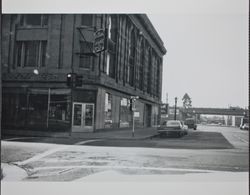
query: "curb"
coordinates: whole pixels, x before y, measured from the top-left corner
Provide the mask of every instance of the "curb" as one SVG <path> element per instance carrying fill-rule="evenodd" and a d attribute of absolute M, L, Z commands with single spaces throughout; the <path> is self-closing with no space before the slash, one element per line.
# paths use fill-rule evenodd
<path fill-rule="evenodd" d="M 88 135 L 73 133 L 52 133 L 34 132 L 28 131 L 26 132 L 22 131 L 22 133 L 19 132 L 15 130 L 9 130 L 3 135 L 10 136 L 18 136 L 35 137 L 54 138 L 73 138 L 92 139 L 100 139 L 117 140 L 115 139 L 122 140 L 141 140 L 150 138 L 154 137 L 157 132 L 145 133 L 147 135 L 140 135 L 140 134 L 134 137 L 130 136 L 128 136 L 130 133 L 123 136 L 118 134 L 114 136 L 110 136 L 108 134 L 110 133 L 106 132 L 103 132 L 104 134 L 107 133 L 107 135 L 98 135 L 98 133 L 92 133 L 92 135 Z"/>
<path fill-rule="evenodd" d="M 113 140 L 143 140 L 150 139 L 156 136 L 157 135 L 148 135 L 150 136 L 139 137 L 135 137 L 137 136 L 133 137 L 132 136 L 130 137 L 124 137 L 126 138 L 122 137 L 81 137 L 79 138 L 88 139 L 98 139 Z M 70 138 L 76 138 L 72 136 L 71 136 Z"/>

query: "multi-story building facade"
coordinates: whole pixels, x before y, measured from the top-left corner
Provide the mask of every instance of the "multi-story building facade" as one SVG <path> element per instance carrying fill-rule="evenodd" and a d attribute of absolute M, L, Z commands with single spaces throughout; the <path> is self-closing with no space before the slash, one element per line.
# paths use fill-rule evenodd
<path fill-rule="evenodd" d="M 162 41 L 147 16 L 143 14 L 8 14 L 2 16 L 2 84 L 3 88 L 2 115 L 2 129 L 9 129 L 78 132 L 90 132 L 101 129 L 130 127 L 132 123 L 132 114 L 129 107 L 131 95 L 140 97 L 136 102 L 136 110 L 139 114 L 136 119 L 136 127 L 150 127 L 158 124 L 159 118 L 161 99 L 163 56 L 166 52 Z M 98 53 L 93 53 L 93 48 L 96 32 L 105 29 L 105 50 Z M 77 84 L 71 84 L 75 77 L 77 77 Z"/>

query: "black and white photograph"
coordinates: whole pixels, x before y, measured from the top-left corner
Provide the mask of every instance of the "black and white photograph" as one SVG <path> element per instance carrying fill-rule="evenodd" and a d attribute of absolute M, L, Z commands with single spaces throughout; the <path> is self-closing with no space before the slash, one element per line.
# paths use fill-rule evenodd
<path fill-rule="evenodd" d="M 61 194 L 177 194 L 208 195 L 212 194 L 245 195 L 249 194 L 249 27 L 249 2 L 245 0 L 210 0 L 190 0 L 166 1 L 158 0 L 147 3 L 140 0 L 116 1 L 78 1 L 39 1 L 35 3 L 30 1 L 4 0 L 2 4 L 1 25 L 1 189 L 2 195 L 23 194 Z"/>

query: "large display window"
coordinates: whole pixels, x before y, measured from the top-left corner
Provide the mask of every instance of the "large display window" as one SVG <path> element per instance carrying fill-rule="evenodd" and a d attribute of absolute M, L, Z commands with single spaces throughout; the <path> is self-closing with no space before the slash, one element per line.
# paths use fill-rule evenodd
<path fill-rule="evenodd" d="M 48 125 L 50 127 L 53 129 L 58 129 L 56 130 L 65 129 L 69 129 L 70 127 L 70 119 L 71 113 L 70 108 L 71 110 L 71 97 L 70 90 L 64 89 L 50 89 L 49 93 L 50 95 L 50 97 L 48 99 L 49 112 Z"/>
<path fill-rule="evenodd" d="M 129 99 L 125 98 L 121 98 L 120 107 L 120 122 L 119 126 L 122 128 L 123 127 L 128 127 L 132 126 L 132 114 L 129 108 Z"/>
<path fill-rule="evenodd" d="M 107 128 L 111 128 L 113 123 L 112 118 L 112 98 L 111 94 L 107 93 L 105 95 L 105 120 L 104 127 Z"/>
<path fill-rule="evenodd" d="M 143 127 L 144 125 L 144 105 L 146 105 L 138 100 L 135 102 L 135 106 L 136 110 L 135 112 L 137 112 L 135 119 L 135 126 L 138 127 Z"/>
<path fill-rule="evenodd" d="M 3 102 L 2 106 L 3 112 L 3 118 L 2 122 L 4 128 L 25 129 L 34 130 L 48 130 L 65 131 L 70 128 L 70 90 L 52 89 L 18 88 L 6 91 L 3 88 Z"/>
<path fill-rule="evenodd" d="M 153 106 L 152 107 L 152 126 L 156 126 L 155 127 L 159 124 L 160 124 L 159 119 L 160 121 L 159 116 L 159 105 L 155 105 Z"/>

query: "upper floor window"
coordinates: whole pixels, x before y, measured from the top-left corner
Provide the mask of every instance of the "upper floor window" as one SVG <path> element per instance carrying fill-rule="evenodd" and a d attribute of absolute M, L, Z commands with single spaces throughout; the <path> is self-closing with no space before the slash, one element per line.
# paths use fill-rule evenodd
<path fill-rule="evenodd" d="M 110 15 L 108 18 L 108 38 L 112 40 L 115 44 L 116 41 L 117 35 L 117 19 L 116 15 Z"/>
<path fill-rule="evenodd" d="M 91 42 L 81 41 L 80 42 L 80 62 L 79 67 L 81 68 L 90 69 L 92 60 L 92 56 L 91 58 L 90 54 L 92 51 L 92 46 L 93 46 Z"/>
<path fill-rule="evenodd" d="M 106 74 L 113 78 L 115 78 L 115 53 L 111 52 L 109 52 L 108 51 L 107 56 L 106 71 L 105 69 Z"/>
<path fill-rule="evenodd" d="M 20 25 L 23 26 L 34 26 L 43 27 L 48 25 L 48 15 L 38 14 L 24 14 L 26 15 L 21 15 L 20 21 Z"/>
<path fill-rule="evenodd" d="M 139 89 L 141 89 L 142 91 L 143 87 L 143 71 L 144 55 L 145 55 L 144 52 L 144 46 L 142 41 L 141 40 L 140 52 L 140 56 L 139 61 L 140 59 L 138 70 L 138 75 Z"/>
<path fill-rule="evenodd" d="M 150 50 L 148 50 L 148 64 L 147 68 L 148 66 L 147 75 L 147 91 L 150 95 L 151 93 L 151 86 L 152 72 L 152 59 Z"/>
<path fill-rule="evenodd" d="M 107 53 L 107 60 L 106 58 L 107 62 L 106 60 L 106 67 L 105 72 L 108 76 L 109 75 L 110 65 L 110 55 L 111 54 Z"/>
<path fill-rule="evenodd" d="M 108 48 L 107 58 L 106 71 L 105 69 L 106 74 L 113 78 L 115 78 L 116 66 L 116 37 L 117 32 L 116 15 L 109 15 L 108 18 L 108 39 L 109 37 Z"/>
<path fill-rule="evenodd" d="M 130 85 L 133 86 L 134 84 L 134 69 L 135 59 L 136 43 L 135 34 L 133 29 L 130 34 L 130 38 L 129 55 L 129 62 L 128 73 L 127 78 Z"/>
<path fill-rule="evenodd" d="M 156 57 L 155 52 L 152 52 L 152 81 L 153 87 L 151 91 L 151 94 L 155 96 L 156 94 L 156 78 L 157 74 L 156 76 L 157 72 L 157 61 Z"/>
<path fill-rule="evenodd" d="M 159 89 L 160 83 L 160 78 L 161 80 L 160 75 L 161 77 L 160 73 L 161 59 L 160 59 L 156 62 L 158 62 L 157 65 L 157 75 L 156 80 L 157 78 L 156 83 L 156 96 L 159 97 L 160 93 L 160 87 Z"/>
<path fill-rule="evenodd" d="M 81 25 L 84 26 L 92 26 L 93 24 L 92 25 L 93 21 L 93 14 L 83 14 L 81 18 Z"/>
<path fill-rule="evenodd" d="M 15 58 L 16 66 L 19 67 L 43 67 L 45 66 L 46 52 L 47 45 L 47 41 L 17 41 L 16 46 L 16 54 Z"/>

